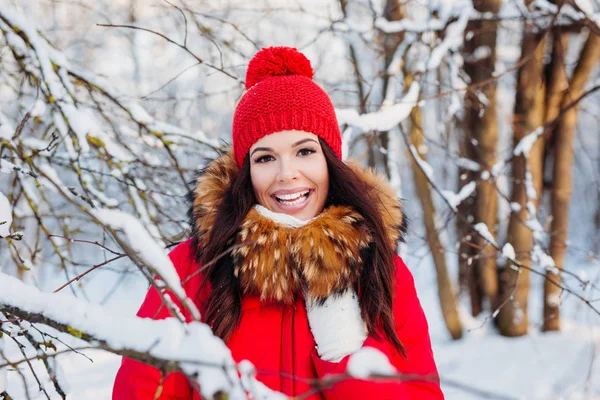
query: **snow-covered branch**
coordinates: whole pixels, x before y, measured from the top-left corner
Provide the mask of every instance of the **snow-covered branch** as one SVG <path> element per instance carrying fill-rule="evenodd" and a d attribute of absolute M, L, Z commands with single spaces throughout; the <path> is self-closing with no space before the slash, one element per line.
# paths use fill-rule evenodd
<path fill-rule="evenodd" d="M 174 125 L 155 119 L 138 103 L 122 93 L 101 77 L 75 66 L 42 35 L 31 22 L 8 6 L 0 9 L 0 35 L 6 45 L 0 63 L 0 69 L 18 71 L 15 75 L 4 75 L 8 92 L 22 82 L 21 89 L 12 94 L 18 101 L 11 102 L 0 115 L 0 144 L 3 148 L 0 163 L 0 178 L 4 181 L 13 180 L 3 193 L 0 226 L 1 236 L 12 240 L 9 244 L 11 258 L 20 271 L 34 270 L 41 261 L 41 248 L 49 245 L 69 281 L 73 266 L 86 260 L 88 253 L 74 251 L 73 242 L 58 237 L 76 238 L 86 234 L 92 236 L 107 229 L 92 211 L 96 209 L 120 210 L 138 219 L 153 239 L 168 243 L 176 242 L 188 226 L 181 211 L 182 195 L 191 188 L 188 183 L 199 165 L 198 156 L 213 154 L 222 145 L 200 133 L 191 134 Z M 73 219 L 89 222 L 76 228 L 69 223 Z M 24 103 L 28 111 L 22 118 L 18 104 Z M 125 251 L 135 260 L 135 251 Z M 147 276 L 150 280 L 155 273 L 150 270 Z"/>
<path fill-rule="evenodd" d="M 416 150 L 410 145 L 410 141 L 402 127 L 400 127 L 406 146 L 411 150 L 410 153 L 414 160 L 425 176 L 431 186 L 441 197 L 446 204 L 454 213 L 455 217 L 459 219 L 474 232 L 481 237 L 498 251 L 506 260 L 511 262 L 517 268 L 527 270 L 541 277 L 562 290 L 572 295 L 589 307 L 594 313 L 600 316 L 600 309 L 597 308 L 592 300 L 563 284 L 555 281 L 545 275 L 545 271 L 540 271 L 530 266 L 525 265 L 515 258 L 514 248 L 511 252 L 511 246 L 501 248 L 487 226 L 483 223 L 473 224 L 467 220 L 466 216 L 459 214 L 454 205 L 453 197 L 449 195 L 438 186 L 434 180 L 432 169 L 426 161 L 420 158 Z M 577 276 L 571 275 L 576 279 L 585 287 L 589 285 L 588 281 L 584 280 Z M 499 308 L 503 307 L 507 302 L 503 302 L 492 314 L 497 314 Z"/>
<path fill-rule="evenodd" d="M 165 373 L 177 371 L 183 372 L 191 381 L 198 381 L 202 394 L 207 398 L 213 398 L 218 392 L 226 392 L 233 398 L 241 399 L 246 397 L 242 381 L 238 375 L 238 370 L 229 350 L 221 340 L 213 335 L 209 327 L 199 322 L 184 324 L 175 319 L 157 320 L 117 316 L 106 311 L 102 307 L 74 299 L 70 295 L 41 293 L 33 287 L 5 274 L 0 274 L 0 312 L 34 323 L 41 323 L 62 332 L 69 333 L 91 344 L 95 347 L 138 360 L 154 366 Z M 265 396 L 270 393 L 262 384 L 255 382 L 253 376 L 244 378 L 260 389 L 260 398 L 278 398 Z"/>
<path fill-rule="evenodd" d="M 565 6 L 559 8 L 556 4 L 546 0 L 535 0 L 527 7 L 522 0 L 505 4 L 499 13 L 484 13 L 473 11 L 468 17 L 470 21 L 501 21 L 518 20 L 524 22 L 536 22 L 542 29 L 549 24 L 568 25 L 584 23 L 592 29 L 598 31 L 600 12 L 594 10 L 588 2 L 569 1 Z M 438 17 L 430 18 L 425 22 L 409 18 L 405 18 L 398 21 L 389 21 L 381 17 L 376 19 L 375 27 L 387 33 L 408 32 L 418 33 L 443 31 L 451 21 L 460 17 L 465 10 L 471 7 L 471 1 L 460 1 L 456 2 L 439 2 Z"/>

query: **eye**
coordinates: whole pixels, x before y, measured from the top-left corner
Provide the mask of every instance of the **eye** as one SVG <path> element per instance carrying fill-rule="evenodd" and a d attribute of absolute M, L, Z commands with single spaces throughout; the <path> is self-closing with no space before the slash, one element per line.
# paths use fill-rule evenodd
<path fill-rule="evenodd" d="M 254 163 L 265 163 L 274 160 L 274 159 L 275 158 L 270 155 L 264 155 L 255 159 Z"/>
<path fill-rule="evenodd" d="M 298 155 L 303 156 L 308 156 L 316 152 L 317 151 L 311 148 L 303 148 L 298 151 Z"/>

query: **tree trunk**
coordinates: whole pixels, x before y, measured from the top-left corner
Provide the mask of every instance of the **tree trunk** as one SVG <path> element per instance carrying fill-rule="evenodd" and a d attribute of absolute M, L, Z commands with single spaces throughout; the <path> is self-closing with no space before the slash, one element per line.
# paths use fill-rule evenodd
<path fill-rule="evenodd" d="M 468 290 L 471 308 L 471 314 L 475 316 L 479 315 L 483 310 L 483 294 L 479 271 L 472 259 L 476 256 L 476 248 L 473 240 L 474 232 L 472 232 L 471 225 L 462 218 L 457 218 L 456 232 L 459 245 L 458 250 L 458 263 L 459 283 L 460 287 Z M 458 206 L 457 212 L 468 220 L 474 219 L 473 213 L 475 201 L 475 197 L 472 195 L 462 201 Z M 459 140 L 459 149 L 461 156 L 470 159 L 474 159 L 473 148 L 469 144 L 467 132 L 463 132 L 464 140 Z M 463 168 L 459 168 L 458 187 L 459 192 L 466 184 L 474 179 L 475 172 Z"/>
<path fill-rule="evenodd" d="M 497 193 L 491 170 L 496 162 L 497 140 L 498 133 L 496 107 L 496 82 L 493 78 L 496 58 L 496 45 L 497 21 L 489 20 L 470 21 L 467 31 L 474 32 L 473 38 L 465 43 L 465 71 L 470 76 L 472 85 L 487 81 L 491 82 L 468 91 L 465 100 L 465 147 L 471 149 L 466 153 L 473 155 L 472 159 L 481 165 L 480 175 L 471 177 L 477 179 L 475 202 L 474 223 L 484 222 L 492 234 L 496 237 L 497 211 Z M 498 276 L 496 260 L 496 250 L 479 235 L 475 235 L 475 247 L 479 253 L 472 268 L 478 277 L 479 293 L 483 293 L 493 308 L 496 304 L 498 291 Z M 481 0 L 473 2 L 475 9 L 480 12 L 498 13 L 500 6 L 500 0 Z M 478 93 L 487 99 L 487 103 L 482 102 Z M 487 51 L 482 55 L 477 55 Z"/>
<path fill-rule="evenodd" d="M 388 68 L 399 45 L 404 40 L 405 32 L 389 33 L 382 32 L 380 38 L 383 48 L 383 53 L 384 57 L 383 68 L 382 101 L 385 100 L 389 84 L 389 79 L 395 79 L 394 77 L 390 77 L 387 73 Z M 401 0 L 386 0 L 383 17 L 389 21 L 397 21 L 406 17 L 406 3 Z M 383 169 L 388 179 L 393 175 L 390 170 L 389 153 L 389 132 L 378 132 L 379 141 L 378 146 L 386 150 L 381 154 Z"/>
<path fill-rule="evenodd" d="M 441 243 L 435 224 L 435 209 L 432 197 L 430 184 L 414 159 L 411 158 L 411 163 L 417 194 L 423 210 L 423 218 L 426 230 L 426 237 L 433 259 L 437 275 L 438 291 L 438 295 L 443 316 L 446 326 L 453 339 L 458 339 L 462 337 L 462 327 L 458 312 L 456 298 L 446 263 L 444 249 Z M 410 137 L 411 144 L 418 150 L 423 143 L 422 122 L 421 112 L 418 106 L 413 109 L 411 114 Z M 420 158 L 425 159 L 425 156 L 419 152 Z"/>
<path fill-rule="evenodd" d="M 551 215 L 553 216 L 551 228 L 550 253 L 558 269 L 547 271 L 544 286 L 544 310 L 543 331 L 554 331 L 560 329 L 559 301 L 560 288 L 550 282 L 550 280 L 559 284 L 561 279 L 560 272 L 564 264 L 566 249 L 566 242 L 568 227 L 568 215 L 572 188 L 573 142 L 577 120 L 577 109 L 573 107 L 564 112 L 560 118 L 555 134 L 555 146 L 553 176 L 553 189 L 551 195 Z M 562 98 L 561 109 L 565 108 L 572 102 L 582 95 L 585 84 L 600 58 L 600 36 L 591 32 L 581 52 L 578 63 L 573 73 L 568 90 Z"/>
<path fill-rule="evenodd" d="M 536 212 L 542 186 L 543 136 L 540 136 L 528 154 L 513 157 L 512 170 L 513 184 L 511 202 L 520 204 L 520 212 L 513 211 L 510 217 L 507 236 L 507 242 L 513 246 L 518 261 L 527 267 L 531 266 L 531 252 L 533 245 L 533 232 L 524 224 L 529 218 L 528 202 L 532 207 L 531 211 Z M 528 59 L 521 67 L 518 72 L 515 110 L 514 115 L 514 145 L 543 124 L 545 91 L 543 79 L 543 57 L 544 51 L 543 34 L 531 32 L 531 26 L 526 26 L 522 43 L 521 59 Z M 505 336 L 520 336 L 527 333 L 528 321 L 529 272 L 508 262 L 501 275 L 499 303 L 501 307 L 497 318 L 497 323 L 500 333 Z M 528 188 L 536 191 L 528 195 Z"/>
<path fill-rule="evenodd" d="M 559 27 L 553 28 L 553 43 L 549 74 L 546 80 L 547 84 L 546 99 L 545 123 L 553 120 L 559 115 L 561 107 L 561 102 L 565 92 L 569 86 L 567 74 L 565 67 L 565 56 L 567 49 L 569 33 Z"/>

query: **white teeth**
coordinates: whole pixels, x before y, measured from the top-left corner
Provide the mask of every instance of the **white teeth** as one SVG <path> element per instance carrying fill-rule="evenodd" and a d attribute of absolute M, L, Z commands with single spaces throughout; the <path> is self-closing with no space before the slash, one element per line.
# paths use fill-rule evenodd
<path fill-rule="evenodd" d="M 307 195 L 310 192 L 307 190 L 304 191 L 291 194 L 276 195 L 275 197 L 279 200 L 281 201 L 290 202 L 295 201 L 302 198 L 302 197 Z"/>
<path fill-rule="evenodd" d="M 289 206 L 293 206 L 298 205 L 306 201 L 307 201 L 307 197 L 300 197 L 299 199 L 291 201 L 279 201 L 282 203 Z"/>

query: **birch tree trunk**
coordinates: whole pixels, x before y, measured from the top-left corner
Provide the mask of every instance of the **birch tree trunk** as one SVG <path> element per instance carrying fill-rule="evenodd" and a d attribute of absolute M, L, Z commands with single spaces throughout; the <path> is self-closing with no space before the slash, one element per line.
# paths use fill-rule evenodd
<path fill-rule="evenodd" d="M 569 208 L 572 190 L 573 144 L 577 122 L 577 108 L 571 107 L 561 115 L 555 133 L 555 145 L 553 175 L 553 189 L 551 193 L 551 213 L 553 217 L 551 227 L 550 254 L 554 261 L 557 269 L 547 271 L 544 286 L 544 292 L 543 331 L 555 331 L 560 329 L 559 300 L 560 288 L 550 282 L 550 280 L 559 284 L 561 279 L 560 273 L 565 261 Z M 585 84 L 594 68 L 600 59 L 600 36 L 591 32 L 582 50 L 567 91 L 562 98 L 561 109 L 565 108 L 583 94 Z"/>
<path fill-rule="evenodd" d="M 469 150 L 465 153 L 482 166 L 478 176 L 471 176 L 478 179 L 474 202 L 474 223 L 484 222 L 492 234 L 496 237 L 497 213 L 497 193 L 491 170 L 496 162 L 497 141 L 498 135 L 496 105 L 496 82 L 493 78 L 496 58 L 496 37 L 498 21 L 489 20 L 470 21 L 467 31 L 474 33 L 472 38 L 465 43 L 465 71 L 469 75 L 472 84 L 488 83 L 468 91 L 465 100 L 465 139 L 464 148 Z M 493 308 L 496 303 L 498 291 L 498 274 L 496 262 L 496 250 L 477 234 L 475 238 L 475 248 L 478 254 L 470 269 L 471 281 L 475 281 L 479 288 L 475 288 L 471 285 L 470 295 L 479 297 L 483 295 Z M 500 0 L 475 0 L 473 4 L 476 11 L 498 13 L 500 6 Z M 476 315 L 477 308 L 472 308 L 472 314 Z"/>
<path fill-rule="evenodd" d="M 543 137 L 540 135 L 528 154 L 514 156 L 512 164 L 512 175 L 513 181 L 511 202 L 518 204 L 519 211 L 513 210 L 510 217 L 507 236 L 507 242 L 513 246 L 517 260 L 527 267 L 531 266 L 531 253 L 533 246 L 533 232 L 525 224 L 531 212 L 536 213 L 542 187 Z M 514 120 L 514 145 L 543 124 L 545 113 L 544 109 L 545 91 L 543 77 L 543 57 L 544 51 L 543 34 L 531 32 L 531 26 L 526 26 L 522 43 L 521 60 L 526 60 L 519 70 L 518 74 Z M 529 272 L 508 262 L 501 275 L 499 304 L 501 305 L 497 319 L 497 323 L 500 333 L 505 336 L 520 336 L 527 333 L 528 321 Z"/>

